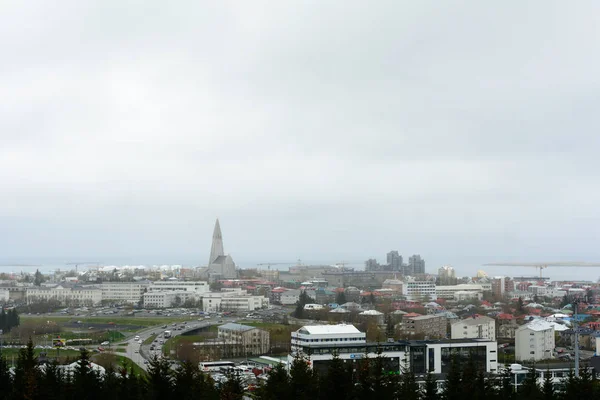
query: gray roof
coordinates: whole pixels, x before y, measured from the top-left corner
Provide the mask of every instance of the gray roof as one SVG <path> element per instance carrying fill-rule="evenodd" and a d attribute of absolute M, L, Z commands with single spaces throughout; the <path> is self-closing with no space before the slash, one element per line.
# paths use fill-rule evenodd
<path fill-rule="evenodd" d="M 250 326 L 234 323 L 225 323 L 227 324 L 220 325 L 218 329 L 230 330 L 235 331 L 243 331 L 241 332 L 247 331 L 258 328 Z"/>

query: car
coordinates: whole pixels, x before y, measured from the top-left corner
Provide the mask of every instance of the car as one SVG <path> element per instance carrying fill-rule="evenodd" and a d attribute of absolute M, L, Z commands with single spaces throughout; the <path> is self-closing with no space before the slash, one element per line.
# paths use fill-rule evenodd
<path fill-rule="evenodd" d="M 138 343 L 141 344 L 144 342 L 140 339 L 139 341 L 138 339 Z"/>
<path fill-rule="evenodd" d="M 137 334 L 134 338 L 135 342 L 136 341 L 140 340 L 140 336 L 138 335 Z"/>
<path fill-rule="evenodd" d="M 135 349 L 137 350 L 134 350 L 134 353 L 139 353 L 139 349 Z"/>
<path fill-rule="evenodd" d="M 160 328 L 165 329 L 169 326 L 165 325 L 164 325 Z"/>
<path fill-rule="evenodd" d="M 106 346 L 110 345 L 110 342 L 109 341 L 105 341 L 101 343 L 101 346 Z"/>

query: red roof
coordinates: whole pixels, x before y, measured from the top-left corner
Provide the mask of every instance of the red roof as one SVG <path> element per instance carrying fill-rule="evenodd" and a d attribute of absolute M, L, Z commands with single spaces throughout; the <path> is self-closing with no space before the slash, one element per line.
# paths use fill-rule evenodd
<path fill-rule="evenodd" d="M 403 315 L 403 318 L 408 318 L 417 317 L 421 316 L 421 314 L 413 313 L 408 313 Z"/>
<path fill-rule="evenodd" d="M 502 313 L 497 316 L 497 319 L 502 320 L 508 320 L 515 319 L 515 318 L 512 314 Z"/>

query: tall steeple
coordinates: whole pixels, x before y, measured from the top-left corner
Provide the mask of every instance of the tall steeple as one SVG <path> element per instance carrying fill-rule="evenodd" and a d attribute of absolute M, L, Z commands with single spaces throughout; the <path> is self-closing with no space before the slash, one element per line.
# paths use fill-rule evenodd
<path fill-rule="evenodd" d="M 213 234 L 212 243 L 209 261 L 208 265 L 210 266 L 215 260 L 217 257 L 225 255 L 223 245 L 222 235 L 219 222 L 217 218 L 215 225 Z"/>

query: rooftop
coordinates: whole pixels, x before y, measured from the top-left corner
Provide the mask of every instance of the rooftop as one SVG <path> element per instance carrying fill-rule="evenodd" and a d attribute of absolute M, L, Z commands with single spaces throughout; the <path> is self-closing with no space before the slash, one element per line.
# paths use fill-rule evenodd
<path fill-rule="evenodd" d="M 310 325 L 304 326 L 297 331 L 297 332 L 305 334 L 340 334 L 361 333 L 354 325 L 340 324 L 335 325 Z"/>

